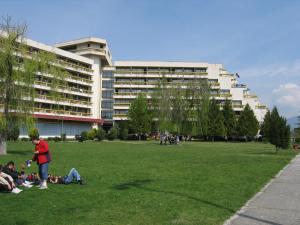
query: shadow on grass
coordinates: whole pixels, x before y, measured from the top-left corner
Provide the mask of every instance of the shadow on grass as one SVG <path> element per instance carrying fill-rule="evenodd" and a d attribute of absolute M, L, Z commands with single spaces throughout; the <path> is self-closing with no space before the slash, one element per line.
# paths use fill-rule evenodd
<path fill-rule="evenodd" d="M 236 211 L 232 209 L 213 202 L 203 199 L 199 198 L 183 193 L 172 191 L 168 191 L 151 188 L 150 188 L 143 186 L 150 183 L 154 181 L 150 179 L 146 179 L 144 180 L 136 180 L 123 183 L 115 185 L 112 188 L 120 191 L 129 189 L 134 188 L 141 189 L 146 191 L 160 193 L 178 196 L 200 202 L 213 207 L 227 211 L 231 213 L 235 213 Z M 244 217 L 253 220 L 261 222 L 272 225 L 283 225 L 275 222 L 262 219 L 247 215 L 243 214 L 238 214 L 238 216 Z"/>
<path fill-rule="evenodd" d="M 8 150 L 8 155 L 32 155 L 33 154 L 32 151 L 17 150 Z"/>

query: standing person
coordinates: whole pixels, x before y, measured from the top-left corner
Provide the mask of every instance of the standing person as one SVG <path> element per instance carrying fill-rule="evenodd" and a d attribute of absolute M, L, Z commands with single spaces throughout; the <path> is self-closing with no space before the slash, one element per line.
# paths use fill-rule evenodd
<path fill-rule="evenodd" d="M 32 139 L 32 142 L 35 146 L 35 150 L 34 155 L 32 160 L 37 162 L 37 163 L 39 167 L 39 175 L 41 180 L 40 182 L 39 189 L 46 189 L 48 188 L 47 185 L 48 174 L 49 164 L 51 160 L 51 156 L 48 143 L 46 141 L 36 137 Z"/>

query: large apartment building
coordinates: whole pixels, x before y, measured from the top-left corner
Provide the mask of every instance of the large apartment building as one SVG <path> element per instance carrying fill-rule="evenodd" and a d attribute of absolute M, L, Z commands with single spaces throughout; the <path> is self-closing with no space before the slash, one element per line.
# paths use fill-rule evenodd
<path fill-rule="evenodd" d="M 222 106 L 227 99 L 231 100 L 233 108 L 237 115 L 243 110 L 244 106 L 248 103 L 254 111 L 257 118 L 260 122 L 263 121 L 267 108 L 259 102 L 258 97 L 250 93 L 250 91 L 246 85 L 238 84 L 238 75 L 230 73 L 220 64 L 199 63 L 189 62 L 156 62 L 134 61 L 116 61 L 114 65 L 115 67 L 115 81 L 114 86 L 115 90 L 114 97 L 114 121 L 127 120 L 127 115 L 130 104 L 134 98 L 136 98 L 139 93 L 144 93 L 149 98 L 151 98 L 151 94 L 154 90 L 160 79 L 165 78 L 169 84 L 176 83 L 184 84 L 192 82 L 198 79 L 206 79 L 210 85 L 211 90 L 210 91 L 211 97 L 216 99 L 218 103 Z"/>
<path fill-rule="evenodd" d="M 221 106 L 226 99 L 231 99 L 236 114 L 240 113 L 247 102 L 254 111 L 257 118 L 261 123 L 268 108 L 259 102 L 258 97 L 250 93 L 246 85 L 238 84 L 237 75 L 227 72 L 221 64 L 198 63 L 194 62 L 128 61 L 117 61 L 113 63 L 110 50 L 105 39 L 89 37 L 60 43 L 53 46 L 46 45 L 29 39 L 25 40 L 31 52 L 38 51 L 50 52 L 56 55 L 60 66 L 69 73 L 65 83 L 59 90 L 60 98 L 53 99 L 49 94 L 50 87 L 49 78 L 39 72 L 36 77 L 35 87 L 37 94 L 35 100 L 34 116 L 37 120 L 37 127 L 43 137 L 58 136 L 64 132 L 69 138 L 91 128 L 101 126 L 109 128 L 115 122 L 126 120 L 131 101 L 141 92 L 146 94 L 147 98 L 151 98 L 151 94 L 162 77 L 166 78 L 168 83 L 181 83 L 190 82 L 196 79 L 205 79 L 210 83 L 212 97 L 218 100 Z M 24 130 L 20 135 L 26 135 Z"/>

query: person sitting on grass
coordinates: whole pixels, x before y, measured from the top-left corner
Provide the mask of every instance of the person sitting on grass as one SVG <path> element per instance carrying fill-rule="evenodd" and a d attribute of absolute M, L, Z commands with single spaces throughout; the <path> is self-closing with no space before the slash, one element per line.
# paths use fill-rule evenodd
<path fill-rule="evenodd" d="M 3 172 L 2 171 L 3 167 L 4 166 L 0 165 L 0 191 L 7 191 L 16 194 L 20 193 L 22 190 L 16 187 L 12 177 L 8 175 Z"/>
<path fill-rule="evenodd" d="M 23 164 L 22 169 L 23 170 L 19 173 L 18 171 L 16 171 L 15 163 L 13 161 L 9 161 L 3 168 L 3 172 L 12 177 L 14 181 L 17 185 L 23 186 L 29 188 L 33 187 L 32 186 L 27 180 L 26 182 L 26 177 L 24 171 L 25 166 Z"/>
<path fill-rule="evenodd" d="M 48 181 L 49 182 L 55 184 L 69 184 L 73 182 L 74 181 L 79 184 L 81 185 L 85 184 L 82 179 L 80 175 L 76 169 L 74 168 L 72 168 L 69 173 L 68 175 L 64 176 L 56 176 L 49 174 Z"/>

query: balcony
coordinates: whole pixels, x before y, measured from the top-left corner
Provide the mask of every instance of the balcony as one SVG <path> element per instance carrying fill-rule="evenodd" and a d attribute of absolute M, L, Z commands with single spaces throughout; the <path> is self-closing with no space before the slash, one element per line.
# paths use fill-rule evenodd
<path fill-rule="evenodd" d="M 66 102 L 72 104 L 76 104 L 88 106 L 91 106 L 92 104 L 91 102 L 78 100 L 67 98 L 57 97 L 57 98 L 52 96 L 46 95 L 42 95 L 38 94 L 34 96 L 36 97 L 35 98 L 47 100 L 52 101 Z"/>
<path fill-rule="evenodd" d="M 257 95 L 251 94 L 244 94 L 244 98 L 258 98 Z"/>
<path fill-rule="evenodd" d="M 258 109 L 267 109 L 267 106 L 263 105 L 256 105 L 255 108 Z"/>
<path fill-rule="evenodd" d="M 91 113 L 77 112 L 73 111 L 59 110 L 50 109 L 42 108 L 35 108 L 33 109 L 34 113 L 44 113 L 58 115 L 63 115 L 78 116 L 82 116 L 87 117 L 91 116 Z"/>
<path fill-rule="evenodd" d="M 137 71 L 129 70 L 131 71 L 125 70 L 116 70 L 115 74 L 127 74 L 132 75 L 136 74 L 141 75 L 198 75 L 205 76 L 209 74 L 206 72 L 179 72 L 161 71 Z"/>
<path fill-rule="evenodd" d="M 58 85 L 57 88 L 61 89 L 60 92 L 66 90 L 74 92 L 85 93 L 85 94 L 89 94 L 89 95 L 93 93 L 92 91 L 88 90 L 82 89 L 71 87 L 66 86 L 62 85 Z M 50 83 L 42 81 L 35 81 L 35 83 L 36 85 L 45 86 L 51 89 L 52 87 Z"/>
<path fill-rule="evenodd" d="M 217 97 L 224 98 L 228 98 L 232 97 L 232 94 L 228 93 L 230 94 L 224 94 L 218 93 L 216 94 L 211 94 L 211 97 Z"/>

